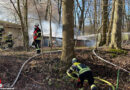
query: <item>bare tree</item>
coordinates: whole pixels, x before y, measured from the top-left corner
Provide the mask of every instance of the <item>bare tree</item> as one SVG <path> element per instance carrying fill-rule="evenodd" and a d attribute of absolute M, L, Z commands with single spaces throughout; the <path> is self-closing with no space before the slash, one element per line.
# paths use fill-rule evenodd
<path fill-rule="evenodd" d="M 58 0 L 58 7 L 59 19 L 59 25 L 61 22 L 61 12 L 62 4 L 62 0 Z"/>
<path fill-rule="evenodd" d="M 97 23 L 97 0 L 94 0 L 94 33 L 96 31 Z"/>
<path fill-rule="evenodd" d="M 61 60 L 65 61 L 66 62 L 71 60 L 74 56 L 74 18 L 73 14 L 74 6 L 74 0 L 63 0 L 62 3 L 62 17 L 63 31 L 63 40 L 62 45 L 63 43 L 62 47 L 62 51 Z"/>
<path fill-rule="evenodd" d="M 24 11 L 24 15 L 22 12 L 21 8 L 21 4 L 20 0 L 18 0 L 16 1 L 17 5 L 16 7 L 14 3 L 12 0 L 9 1 L 12 3 L 12 4 L 20 20 L 22 31 L 23 35 L 23 39 L 24 45 L 26 48 L 27 51 L 28 49 L 29 43 L 28 30 L 28 0 L 23 0 Z"/>
<path fill-rule="evenodd" d="M 107 35 L 106 45 L 110 45 L 109 44 L 111 40 L 110 41 L 111 37 L 110 39 L 111 35 L 111 33 L 113 25 L 113 21 L 115 8 L 115 0 L 113 0 L 112 8 L 111 17 L 109 23 L 109 25 Z"/>
<path fill-rule="evenodd" d="M 84 22 L 84 18 L 85 10 L 85 6 L 86 0 L 82 0 L 82 8 L 80 5 L 78 0 L 76 0 L 77 2 L 77 4 L 79 8 L 81 13 L 80 12 L 79 23 L 79 30 L 81 30 L 83 26 Z M 84 27 L 82 33 L 84 34 Z"/>
<path fill-rule="evenodd" d="M 123 0 L 123 2 L 121 3 L 123 3 L 122 16 L 122 28 L 124 31 L 125 26 L 124 28 L 125 24 L 125 0 Z"/>
<path fill-rule="evenodd" d="M 101 24 L 101 3 L 100 5 L 101 1 L 102 0 L 98 0 L 97 5 L 98 5 L 97 14 L 97 26 L 100 26 Z"/>
<path fill-rule="evenodd" d="M 117 0 L 115 1 L 115 5 L 114 18 L 112 30 L 112 34 L 111 39 L 110 48 L 119 49 L 121 49 L 121 34 L 122 20 L 122 16 L 123 2 L 122 0 Z"/>
<path fill-rule="evenodd" d="M 51 26 L 52 18 L 52 5 L 51 0 L 49 0 L 49 16 L 50 28 L 50 33 L 49 40 L 49 44 L 52 50 L 52 24 Z"/>
<path fill-rule="evenodd" d="M 128 11 L 128 15 L 126 16 L 127 20 L 127 32 L 130 32 L 130 0 L 127 0 Z"/>
<path fill-rule="evenodd" d="M 101 38 L 99 46 L 101 46 L 105 44 L 106 44 L 106 34 L 108 27 L 108 0 L 102 0 L 102 25 L 103 25 L 101 33 Z"/>
<path fill-rule="evenodd" d="M 47 2 L 47 3 L 45 15 L 45 20 L 48 20 L 48 16 L 49 6 L 49 0 Z"/>
<path fill-rule="evenodd" d="M 25 42 L 26 50 L 28 50 L 29 42 L 28 29 L 28 0 L 23 0 L 24 12 L 24 25 L 25 29 L 24 27 L 25 33 L 25 39 L 26 41 Z"/>

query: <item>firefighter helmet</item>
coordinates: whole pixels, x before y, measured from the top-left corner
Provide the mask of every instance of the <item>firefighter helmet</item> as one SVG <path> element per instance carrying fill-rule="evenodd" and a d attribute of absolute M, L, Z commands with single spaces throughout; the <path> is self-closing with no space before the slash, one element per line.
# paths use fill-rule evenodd
<path fill-rule="evenodd" d="M 77 62 L 79 61 L 75 58 L 72 59 L 72 64 L 76 62 Z"/>
<path fill-rule="evenodd" d="M 34 25 L 38 27 L 40 25 L 38 23 L 34 23 L 36 24 Z"/>

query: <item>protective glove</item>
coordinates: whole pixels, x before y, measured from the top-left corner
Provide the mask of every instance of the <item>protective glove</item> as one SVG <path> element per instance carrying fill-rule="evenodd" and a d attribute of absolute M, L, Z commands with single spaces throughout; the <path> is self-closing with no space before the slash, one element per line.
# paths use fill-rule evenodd
<path fill-rule="evenodd" d="M 83 86 L 79 77 L 77 81 L 77 86 L 78 88 L 82 88 Z"/>
<path fill-rule="evenodd" d="M 76 78 L 78 78 L 78 76 L 74 73 L 71 74 L 71 75 Z"/>

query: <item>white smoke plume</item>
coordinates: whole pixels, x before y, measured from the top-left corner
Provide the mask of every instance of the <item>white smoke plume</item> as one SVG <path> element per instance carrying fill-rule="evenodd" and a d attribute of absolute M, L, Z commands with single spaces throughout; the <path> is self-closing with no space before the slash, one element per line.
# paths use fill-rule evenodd
<path fill-rule="evenodd" d="M 52 21 L 51 27 L 52 25 L 52 37 L 60 37 L 61 39 L 62 35 L 62 25 L 59 25 L 53 22 Z M 42 31 L 43 32 L 42 35 L 44 36 L 48 36 L 49 38 L 50 30 L 50 25 L 48 21 L 42 21 L 42 28 L 43 26 Z M 29 32 L 30 44 L 31 44 L 33 40 L 33 36 L 34 28 L 35 23 L 38 23 L 35 21 L 31 23 L 30 22 L 29 28 Z M 41 28 L 39 25 L 40 29 L 41 29 Z"/>

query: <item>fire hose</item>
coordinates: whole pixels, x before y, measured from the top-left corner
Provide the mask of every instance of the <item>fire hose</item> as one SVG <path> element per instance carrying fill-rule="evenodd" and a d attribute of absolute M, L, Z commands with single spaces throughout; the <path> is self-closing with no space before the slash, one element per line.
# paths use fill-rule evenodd
<path fill-rule="evenodd" d="M 25 65 L 26 64 L 34 58 L 41 55 L 42 54 L 36 54 L 38 55 L 35 55 L 31 57 L 23 63 L 15 79 L 12 85 L 10 86 L 11 88 L 14 87 L 14 86 L 16 83 L 21 73 L 21 72 L 23 69 Z M 62 50 L 58 50 L 56 51 L 50 51 L 52 52 L 48 51 L 42 53 L 43 54 L 44 53 L 44 54 L 51 53 L 60 52 Z"/>
<path fill-rule="evenodd" d="M 113 89 L 111 90 L 115 90 L 115 87 L 109 82 L 105 80 L 100 78 L 101 77 L 94 77 L 95 80 L 98 80 L 105 83 Z M 74 77 L 70 74 L 67 72 L 67 75 L 71 78 L 75 80 L 79 79 L 75 77 Z M 96 83 L 100 83 L 98 81 L 94 81 Z M 85 80 L 85 82 L 88 82 L 88 80 Z"/>

